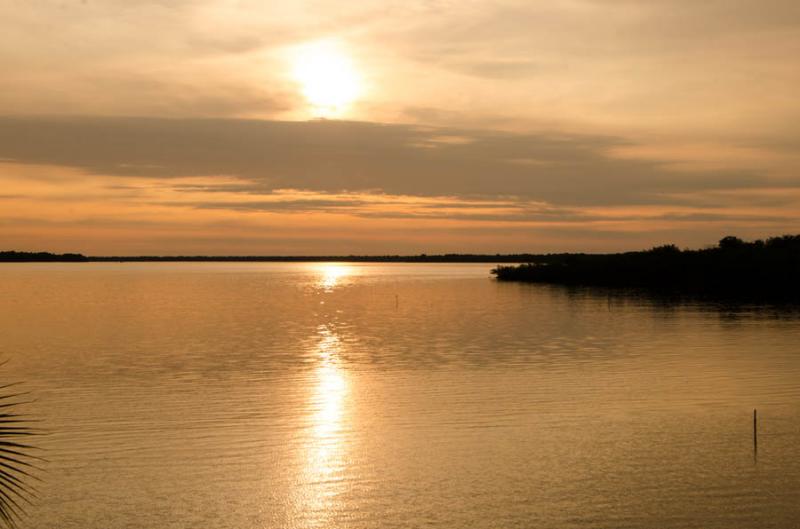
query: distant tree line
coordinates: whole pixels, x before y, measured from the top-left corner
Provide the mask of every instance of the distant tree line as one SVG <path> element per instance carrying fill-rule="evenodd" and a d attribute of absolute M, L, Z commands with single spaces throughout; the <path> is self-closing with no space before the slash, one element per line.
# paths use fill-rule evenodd
<path fill-rule="evenodd" d="M 55 254 L 47 252 L 29 252 L 7 251 L 0 251 L 0 262 L 84 262 L 90 259 L 81 254 L 70 253 L 62 254 Z"/>
<path fill-rule="evenodd" d="M 674 245 L 657 246 L 649 250 L 610 254 L 554 254 L 538 257 L 520 266 L 499 266 L 492 271 L 499 280 L 611 287 L 640 287 L 678 293 L 693 292 L 727 296 L 741 296 L 800 299 L 800 235 L 785 235 L 749 242 L 733 236 L 723 237 L 716 247 L 698 250 L 682 250 Z"/>
<path fill-rule="evenodd" d="M 89 257 L 90 261 L 149 262 L 174 262 L 178 261 L 197 262 L 386 262 L 409 263 L 459 263 L 497 263 L 501 262 L 510 263 L 522 263 L 529 262 L 538 256 L 531 254 L 510 255 L 458 254 L 442 254 L 436 255 L 421 254 L 417 255 L 328 255 L 306 256 L 157 256 Z"/>
<path fill-rule="evenodd" d="M 333 261 L 346 262 L 415 262 L 444 263 L 453 262 L 470 263 L 526 263 L 541 257 L 534 254 L 448 254 L 430 255 L 426 254 L 410 255 L 338 255 L 316 256 L 158 256 L 87 256 L 80 254 L 55 254 L 47 252 L 31 252 L 1 251 L 0 262 L 329 262 Z"/>

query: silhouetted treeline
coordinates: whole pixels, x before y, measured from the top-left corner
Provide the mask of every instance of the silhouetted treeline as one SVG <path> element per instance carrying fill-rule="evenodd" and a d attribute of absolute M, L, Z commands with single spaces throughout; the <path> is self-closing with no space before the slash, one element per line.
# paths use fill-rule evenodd
<path fill-rule="evenodd" d="M 293 256 L 86 256 L 79 254 L 55 254 L 44 252 L 24 252 L 6 251 L 0 253 L 0 261 L 12 262 L 61 261 L 71 262 L 76 261 L 99 262 L 329 262 L 333 261 L 346 262 L 387 262 L 410 263 L 417 262 L 426 263 L 470 263 L 522 263 L 545 257 L 532 254 L 494 255 L 481 254 L 405 255 L 391 255 L 373 256 L 365 255 Z"/>
<path fill-rule="evenodd" d="M 511 255 L 453 254 L 433 255 L 421 254 L 419 255 L 380 255 L 376 256 L 364 255 L 293 256 L 135 256 L 113 257 L 89 257 L 90 261 L 122 261 L 145 262 L 174 262 L 178 261 L 199 262 L 331 262 L 387 262 L 410 263 L 418 262 L 439 263 L 457 262 L 466 263 L 495 263 L 499 262 L 518 263 L 528 262 L 541 256 L 531 254 Z"/>
<path fill-rule="evenodd" d="M 90 260 L 86 256 L 79 254 L 72 253 L 60 254 L 55 254 L 47 252 L 29 252 L 7 251 L 0 251 L 0 262 L 84 262 Z"/>
<path fill-rule="evenodd" d="M 614 287 L 642 287 L 674 292 L 692 292 L 716 295 L 800 299 L 800 235 L 786 235 L 750 242 L 731 236 L 721 239 L 717 247 L 699 250 L 682 250 L 674 245 L 656 247 L 646 251 L 596 255 L 586 254 L 565 254 L 542 256 L 520 266 L 499 266 L 492 271 L 499 280 Z"/>

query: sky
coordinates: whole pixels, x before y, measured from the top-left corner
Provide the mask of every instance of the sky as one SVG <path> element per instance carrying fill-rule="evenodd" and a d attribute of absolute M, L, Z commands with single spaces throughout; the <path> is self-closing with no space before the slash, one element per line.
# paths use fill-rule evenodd
<path fill-rule="evenodd" d="M 793 0 L 551 0 L 543 1 L 403 0 L 298 0 L 291 2 L 243 0 L 0 0 L 0 249 L 86 253 L 91 255 L 184 254 L 308 255 L 618 251 L 671 243 L 696 249 L 731 234 L 748 239 L 800 231 L 800 3 Z"/>

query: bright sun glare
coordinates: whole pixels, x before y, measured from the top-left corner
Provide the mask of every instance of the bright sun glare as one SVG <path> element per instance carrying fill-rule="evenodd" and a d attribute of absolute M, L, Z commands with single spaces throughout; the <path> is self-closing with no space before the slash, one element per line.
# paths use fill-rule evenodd
<path fill-rule="evenodd" d="M 293 76 L 300 85 L 303 94 L 311 106 L 315 117 L 333 118 L 342 115 L 355 100 L 361 95 L 362 89 L 361 79 L 352 61 L 342 45 L 333 39 L 306 44 L 295 48 L 291 58 Z"/>
<path fill-rule="evenodd" d="M 351 272 L 350 268 L 345 265 L 333 263 L 324 263 L 319 268 L 320 277 L 318 284 L 324 291 L 330 291 L 334 289 L 343 277 L 348 276 Z"/>

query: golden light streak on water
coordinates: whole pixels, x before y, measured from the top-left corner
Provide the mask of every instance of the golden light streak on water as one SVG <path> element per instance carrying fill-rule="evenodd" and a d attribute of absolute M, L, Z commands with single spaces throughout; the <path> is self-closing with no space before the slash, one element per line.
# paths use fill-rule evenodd
<path fill-rule="evenodd" d="M 348 408 L 349 382 L 347 372 L 342 368 L 340 360 L 343 344 L 336 332 L 333 321 L 329 321 L 323 312 L 323 322 L 318 325 L 309 356 L 314 364 L 313 371 L 309 379 L 310 390 L 306 408 L 309 410 L 307 436 L 304 441 L 302 471 L 297 483 L 300 488 L 298 492 L 298 525 L 302 527 L 328 527 L 333 523 L 337 514 L 344 510 L 338 499 L 346 486 L 344 478 L 347 462 L 346 426 L 348 422 Z M 350 266 L 327 263 L 319 266 L 316 285 L 319 294 L 323 296 L 333 291 L 350 272 Z"/>
<path fill-rule="evenodd" d="M 323 263 L 319 265 L 318 270 L 320 277 L 317 282 L 317 286 L 326 292 L 329 292 L 339 285 L 343 279 L 352 273 L 352 267 L 344 264 L 336 263 Z"/>

